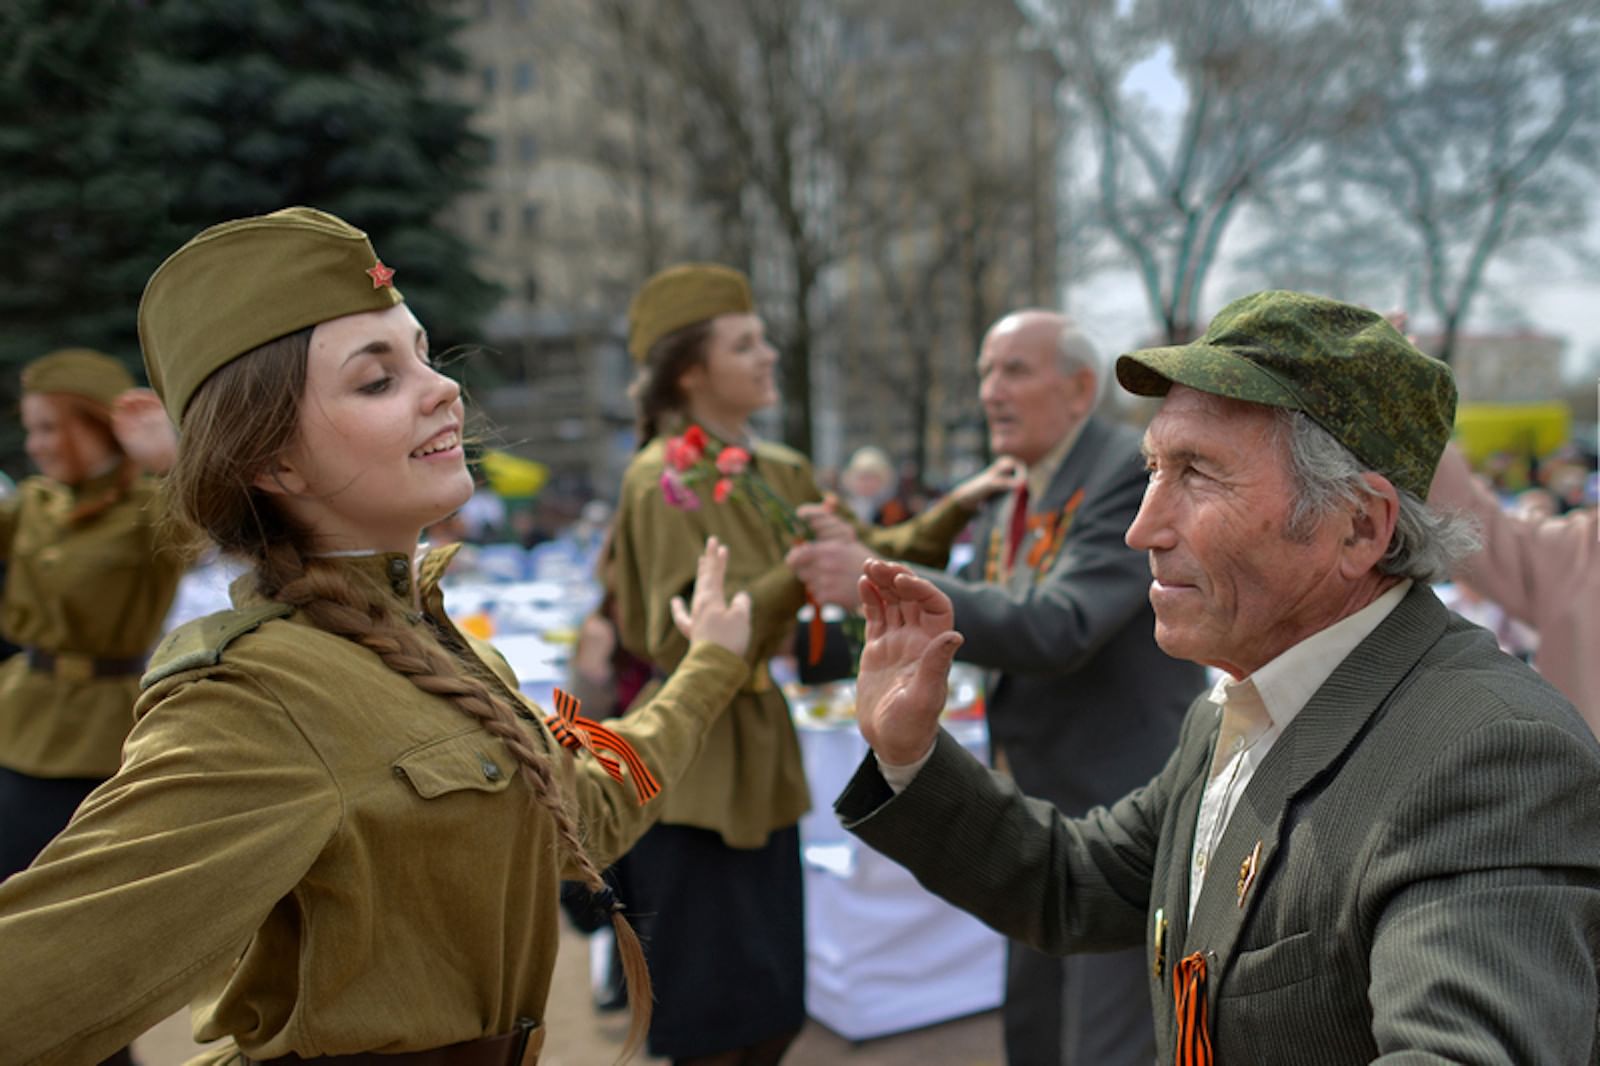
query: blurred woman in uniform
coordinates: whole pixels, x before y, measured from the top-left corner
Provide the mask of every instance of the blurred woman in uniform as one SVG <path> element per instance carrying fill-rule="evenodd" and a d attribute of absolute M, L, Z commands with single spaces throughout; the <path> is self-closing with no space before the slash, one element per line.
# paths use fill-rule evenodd
<path fill-rule="evenodd" d="M 29 457 L 40 473 L 0 504 L 0 558 L 8 564 L 0 604 L 0 632 L 20 649 L 0 666 L 0 882 L 25 867 L 63 827 L 84 797 L 118 768 L 147 656 L 157 641 L 187 559 L 184 548 L 167 540 L 156 490 L 175 456 L 176 438 L 157 397 L 138 389 L 123 364 L 99 352 L 73 348 L 46 355 L 23 368 L 21 413 Z"/>
<path fill-rule="evenodd" d="M 621 643 L 664 676 L 681 662 L 686 646 L 664 605 L 694 585 L 696 545 L 712 534 L 732 549 L 728 585 L 747 591 L 752 603 L 751 676 L 716 723 L 682 785 L 667 800 L 661 820 L 629 854 L 633 912 L 644 916 L 648 958 L 659 996 L 650 1034 L 650 1052 L 696 1066 L 765 1066 L 779 1062 L 804 1021 L 804 945 L 798 822 L 810 805 L 799 746 L 785 697 L 773 684 L 765 663 L 790 641 L 806 590 L 783 563 L 792 537 L 765 508 L 709 490 L 663 486 L 671 449 L 682 453 L 684 435 L 707 442 L 707 454 L 737 447 L 751 469 L 788 509 L 821 500 L 808 459 L 792 449 L 753 437 L 748 421 L 777 402 L 776 353 L 767 341 L 743 273 L 714 264 L 683 264 L 656 274 L 636 294 L 629 309 L 629 350 L 641 367 L 633 387 L 640 447 L 625 475 L 614 530 L 614 590 Z M 980 477 L 962 486 L 922 516 L 889 531 L 829 522 L 845 535 L 861 534 L 881 553 L 941 566 L 951 542 L 995 484 Z"/>
<path fill-rule="evenodd" d="M 320 211 L 297 208 L 211 227 L 176 252 L 150 278 L 138 315 L 148 374 L 182 436 L 169 487 L 180 515 L 253 567 L 234 587 L 234 609 L 176 629 L 153 655 L 119 773 L 87 798 L 66 830 L 24 871 L 0 888 L 0 1026 L 8 1062 L 90 1062 L 192 999 L 195 1039 L 222 1043 L 201 1061 L 527 1065 L 536 1059 L 558 938 L 558 887 L 564 873 L 592 886 L 601 913 L 617 913 L 597 872 L 659 813 L 654 787 L 670 789 L 747 672 L 748 604 L 721 595 L 726 550 L 711 542 L 698 556 L 694 604 L 672 608 L 689 651 L 652 704 L 614 734 L 591 733 L 573 716 L 545 723 L 503 660 L 450 623 L 437 585 L 449 551 L 416 558 L 420 530 L 464 504 L 474 487 L 462 453 L 460 388 L 431 365 L 427 335 L 362 232 Z M 649 987 L 635 987 L 635 1044 L 648 1020 Z M 619 920 L 617 930 L 644 981 L 636 940 Z"/>

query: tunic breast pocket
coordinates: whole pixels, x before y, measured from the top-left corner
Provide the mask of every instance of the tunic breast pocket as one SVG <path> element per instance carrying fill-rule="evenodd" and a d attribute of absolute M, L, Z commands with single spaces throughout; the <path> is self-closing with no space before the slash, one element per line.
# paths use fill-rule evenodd
<path fill-rule="evenodd" d="M 473 731 L 425 743 L 402 754 L 391 764 L 394 774 L 409 783 L 420 798 L 431 800 L 454 792 L 499 793 L 508 787 L 516 769 L 515 760 L 496 739 L 480 730 Z"/>
<path fill-rule="evenodd" d="M 1259 949 L 1238 952 L 1218 993 L 1219 998 L 1233 998 L 1278 990 L 1309 980 L 1316 975 L 1319 951 L 1318 943 L 1310 931 L 1291 935 Z"/>

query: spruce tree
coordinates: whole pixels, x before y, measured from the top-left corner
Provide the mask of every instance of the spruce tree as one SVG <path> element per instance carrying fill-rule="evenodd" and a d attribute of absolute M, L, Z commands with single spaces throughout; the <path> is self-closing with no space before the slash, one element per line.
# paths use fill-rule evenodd
<path fill-rule="evenodd" d="M 384 260 L 399 271 L 395 280 L 438 342 L 473 341 L 477 319 L 498 297 L 497 289 L 472 274 L 464 242 L 437 224 L 442 211 L 471 184 L 483 158 L 482 142 L 468 130 L 469 108 L 440 91 L 464 62 L 452 40 L 461 20 L 436 0 L 388 0 L 379 8 L 360 0 L 170 0 L 152 7 L 140 64 L 140 135 L 164 146 L 169 185 L 168 216 L 189 233 L 220 220 L 299 204 L 331 211 L 367 231 Z"/>
<path fill-rule="evenodd" d="M 0 400 L 14 412 L 19 364 L 56 347 L 97 346 L 137 366 L 136 307 L 144 283 L 163 257 L 200 229 L 223 220 L 298 204 L 327 209 L 367 231 L 439 349 L 475 339 L 477 321 L 497 300 L 498 288 L 472 274 L 465 244 L 438 221 L 455 196 L 470 188 L 483 159 L 483 144 L 468 128 L 469 110 L 444 91 L 464 62 L 452 39 L 460 21 L 442 2 L 391 0 L 379 8 L 356 0 L 11 0 L 0 7 L 0 245 Z M 19 454 L 14 418 L 0 432 L 0 464 L 17 473 Z"/>
<path fill-rule="evenodd" d="M 129 104 L 134 55 L 129 46 L 141 14 L 124 0 L 12 0 L 0 6 L 0 176 L 0 354 L 0 465 L 21 474 L 17 376 L 21 364 L 58 347 L 94 346 L 138 366 L 135 310 L 142 285 L 172 234 L 163 213 L 163 177 L 141 145 L 133 143 Z"/>

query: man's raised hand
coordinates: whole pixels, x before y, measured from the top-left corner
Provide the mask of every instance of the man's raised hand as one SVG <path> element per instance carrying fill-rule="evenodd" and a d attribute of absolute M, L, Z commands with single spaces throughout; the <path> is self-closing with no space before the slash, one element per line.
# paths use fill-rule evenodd
<path fill-rule="evenodd" d="M 906 765 L 921 759 L 933 745 L 946 699 L 948 671 L 963 638 L 953 631 L 953 610 L 949 599 L 933 585 L 901 565 L 874 559 L 867 562 L 858 588 L 867 622 L 866 639 L 856 685 L 858 728 L 881 760 L 889 764 Z"/>

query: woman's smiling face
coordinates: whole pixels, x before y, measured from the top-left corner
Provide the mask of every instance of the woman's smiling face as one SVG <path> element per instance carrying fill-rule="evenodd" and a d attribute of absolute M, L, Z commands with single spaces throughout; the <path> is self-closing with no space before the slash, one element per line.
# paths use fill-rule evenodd
<path fill-rule="evenodd" d="M 257 478 L 256 486 L 271 493 L 312 533 L 316 550 L 414 551 L 421 529 L 458 509 L 473 493 L 473 480 L 466 466 L 461 435 L 464 409 L 458 385 L 431 366 L 427 334 L 405 304 L 385 310 L 348 315 L 317 325 L 311 335 L 297 438 L 272 470 Z"/>

